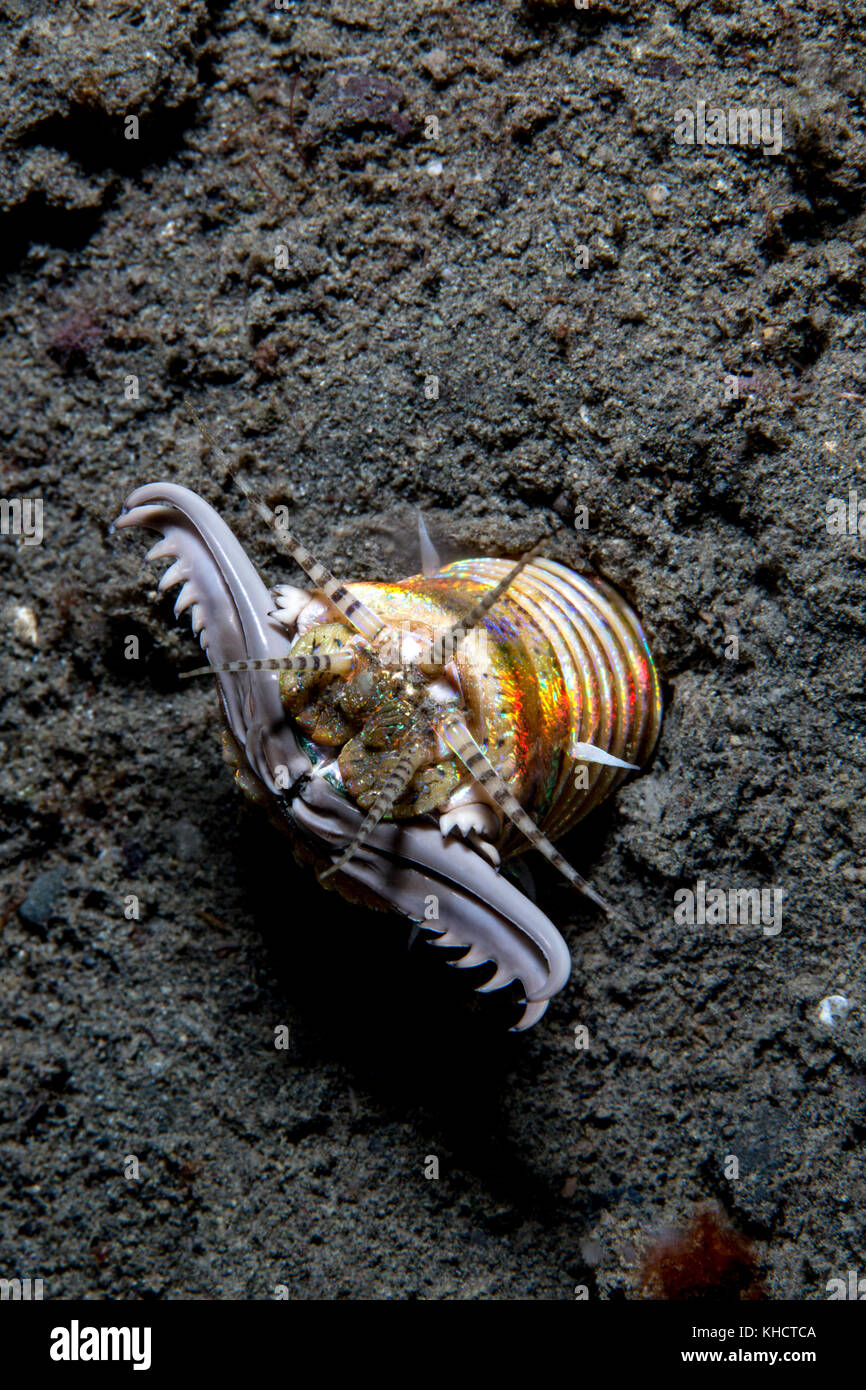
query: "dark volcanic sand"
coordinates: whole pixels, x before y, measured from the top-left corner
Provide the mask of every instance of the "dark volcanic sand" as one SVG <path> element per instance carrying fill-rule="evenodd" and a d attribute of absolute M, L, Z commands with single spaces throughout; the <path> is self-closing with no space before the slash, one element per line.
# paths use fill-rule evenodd
<path fill-rule="evenodd" d="M 666 1227 L 684 1228 L 709 1201 L 754 1245 L 753 1279 L 772 1297 L 825 1298 L 828 1278 L 866 1265 L 862 1220 L 866 1087 L 863 999 L 863 539 L 827 533 L 827 499 L 866 489 L 864 473 L 864 99 L 861 7 L 819 2 L 592 6 L 349 0 L 301 5 L 2 0 L 4 151 L 0 188 L 4 329 L 2 497 L 44 499 L 44 543 L 0 537 L 2 616 L 0 1275 L 44 1278 L 46 1296 L 270 1298 L 279 1283 L 294 1297 L 493 1298 L 637 1298 L 648 1285 L 642 1261 Z M 289 500 L 293 529 L 348 579 L 414 573 L 418 506 L 445 556 L 517 553 L 546 531 L 550 555 L 606 574 L 639 608 L 665 682 L 667 714 L 654 764 L 562 843 L 566 853 L 638 928 L 604 918 L 531 856 L 539 901 L 573 946 L 574 976 L 533 1031 L 512 1036 L 513 999 L 483 995 L 398 920 L 358 912 L 316 887 L 238 794 L 221 760 L 214 688 L 177 682 L 197 650 L 143 561 L 145 535 L 108 533 L 131 488 L 166 476 L 197 488 L 233 522 L 269 583 L 297 577 L 199 440 L 192 411 L 273 500 Z M 676 146 L 674 111 L 699 101 L 784 109 L 783 150 Z M 674 892 L 701 877 L 712 885 L 785 889 L 783 929 L 673 926 Z M 843 993 L 855 1007 L 832 1029 L 817 1020 L 824 996 Z M 142 921 L 124 919 L 124 897 L 140 895 Z M 123 138 L 127 115 L 139 115 L 139 140 Z M 589 1027 L 589 1050 L 574 1050 L 576 1025 Z M 278 1025 L 290 1027 L 291 1049 L 274 1049 Z M 124 659 L 127 636 L 140 638 L 140 660 Z M 749 379 L 726 401 L 725 374 Z"/>

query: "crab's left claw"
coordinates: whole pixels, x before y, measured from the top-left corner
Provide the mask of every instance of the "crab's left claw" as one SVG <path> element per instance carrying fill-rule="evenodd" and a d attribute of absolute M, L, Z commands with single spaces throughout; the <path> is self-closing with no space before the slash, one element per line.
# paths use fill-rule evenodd
<path fill-rule="evenodd" d="M 127 499 L 124 511 L 114 524 L 118 528 L 141 526 L 160 532 L 163 538 L 148 551 L 148 560 L 170 559 L 174 561 L 158 583 L 160 592 L 181 583 L 174 614 L 189 609 L 193 629 L 210 664 L 215 666 L 252 658 L 283 657 L 290 651 L 291 639 L 285 628 L 272 618 L 273 599 L 230 528 L 207 502 L 189 489 L 166 481 L 138 488 Z M 311 769 L 310 763 L 299 747 L 286 720 L 279 696 L 279 675 L 273 672 L 247 672 L 217 677 L 227 723 L 254 774 L 274 794 Z"/>

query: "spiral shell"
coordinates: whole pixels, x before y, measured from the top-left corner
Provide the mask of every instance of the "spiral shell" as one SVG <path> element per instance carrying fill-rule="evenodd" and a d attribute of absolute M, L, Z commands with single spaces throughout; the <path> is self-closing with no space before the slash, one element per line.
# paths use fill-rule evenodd
<path fill-rule="evenodd" d="M 526 566 L 484 621 L 481 641 L 467 640 L 454 655 L 463 696 L 475 719 L 471 730 L 488 758 L 542 831 L 552 839 L 560 837 L 615 788 L 628 773 L 618 768 L 585 763 L 574 750 L 576 744 L 590 744 L 629 763 L 643 766 L 653 751 L 661 722 L 661 696 L 658 676 L 641 626 L 625 599 L 601 578 L 580 576 L 554 560 L 541 559 Z M 491 587 L 504 578 L 511 566 L 503 559 L 472 559 L 449 565 L 433 576 L 416 576 L 394 583 L 353 582 L 352 591 L 393 627 L 440 636 L 453 627 Z M 509 826 L 501 846 L 506 854 L 527 850 L 526 839 Z"/>

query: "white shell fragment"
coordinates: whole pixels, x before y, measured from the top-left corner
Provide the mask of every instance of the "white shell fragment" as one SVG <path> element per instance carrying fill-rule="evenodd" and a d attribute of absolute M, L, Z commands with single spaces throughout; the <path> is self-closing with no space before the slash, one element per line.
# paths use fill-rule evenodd
<path fill-rule="evenodd" d="M 21 605 L 13 605 L 7 610 L 15 636 L 35 647 L 38 646 L 38 625 L 36 613 L 32 607 Z"/>
<path fill-rule="evenodd" d="M 851 1002 L 843 995 L 831 995 L 826 997 L 820 1002 L 817 1013 L 818 1021 L 824 1026 L 831 1029 L 839 1023 L 844 1021 L 852 1007 Z"/>

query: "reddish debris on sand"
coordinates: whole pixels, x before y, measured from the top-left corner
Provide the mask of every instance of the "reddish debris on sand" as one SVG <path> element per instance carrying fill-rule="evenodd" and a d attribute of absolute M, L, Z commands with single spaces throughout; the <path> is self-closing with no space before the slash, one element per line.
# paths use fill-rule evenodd
<path fill-rule="evenodd" d="M 712 1206 L 698 1208 L 686 1227 L 670 1230 L 655 1240 L 645 1253 L 641 1273 L 641 1294 L 643 1298 L 673 1300 L 702 1299 L 754 1300 L 767 1297 L 760 1280 L 755 1246 L 735 1229 L 720 1210 Z"/>

